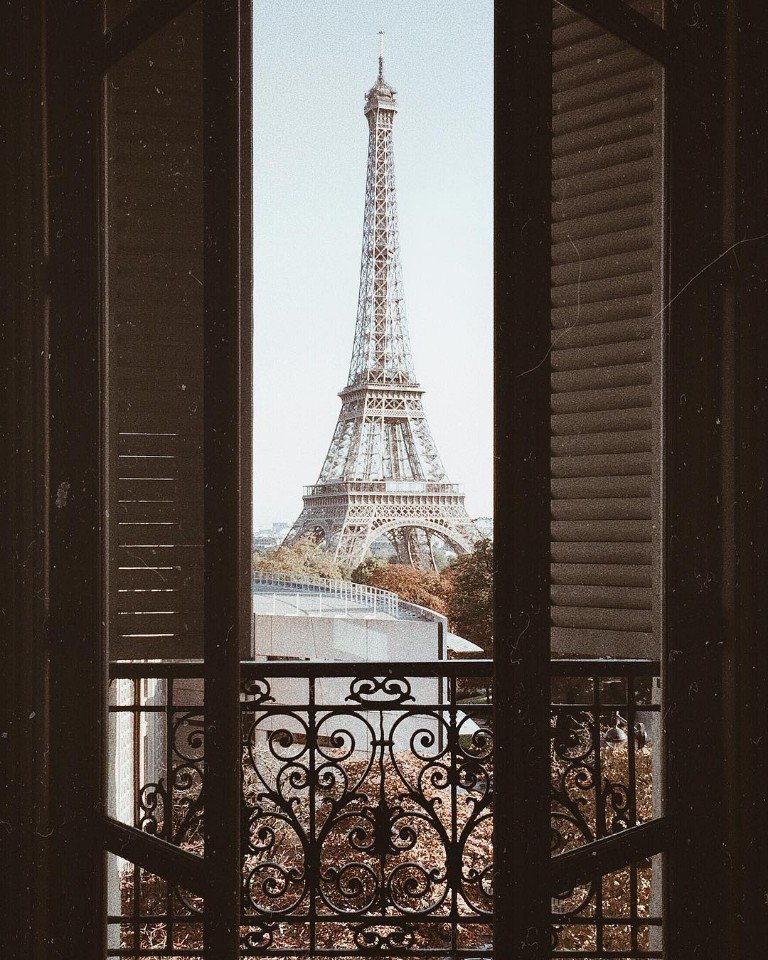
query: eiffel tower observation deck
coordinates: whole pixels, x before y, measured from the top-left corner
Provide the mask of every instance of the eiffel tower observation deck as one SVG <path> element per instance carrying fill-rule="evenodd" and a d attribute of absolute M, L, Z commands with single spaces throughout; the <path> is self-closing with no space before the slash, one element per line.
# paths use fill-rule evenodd
<path fill-rule="evenodd" d="M 480 536 L 466 512 L 461 487 L 448 481 L 422 406 L 423 391 L 415 377 L 403 297 L 393 155 L 393 122 L 398 108 L 394 89 L 384 80 L 382 47 L 377 80 L 366 96 L 364 111 L 369 127 L 366 193 L 358 306 L 353 348 L 347 384 L 340 393 L 342 409 L 317 483 L 304 489 L 304 508 L 285 539 L 286 544 L 311 535 L 333 552 L 337 561 L 352 569 L 365 559 L 373 542 L 385 536 L 393 546 L 399 562 L 425 569 L 435 569 L 434 544 L 441 542 L 457 553 L 469 552 Z"/>

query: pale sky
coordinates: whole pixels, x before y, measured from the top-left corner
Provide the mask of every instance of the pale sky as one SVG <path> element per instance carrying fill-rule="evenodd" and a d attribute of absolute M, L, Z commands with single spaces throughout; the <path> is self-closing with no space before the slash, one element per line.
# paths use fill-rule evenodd
<path fill-rule="evenodd" d="M 474 517 L 492 514 L 492 2 L 480 0 L 254 0 L 254 205 L 255 300 L 254 307 L 254 527 L 281 520 L 292 522 L 300 512 L 302 487 L 316 481 L 341 407 L 337 394 L 346 383 L 356 315 L 367 153 L 367 123 L 363 113 L 364 95 L 377 78 L 378 30 L 385 30 L 385 79 L 396 89 L 399 103 L 394 142 L 405 300 L 417 377 L 425 391 L 424 406 L 450 481 L 464 485 L 468 512 Z"/>

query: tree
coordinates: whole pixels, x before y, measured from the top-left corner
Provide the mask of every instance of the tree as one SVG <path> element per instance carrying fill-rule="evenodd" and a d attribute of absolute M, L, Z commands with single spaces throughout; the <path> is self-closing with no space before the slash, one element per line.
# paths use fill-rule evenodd
<path fill-rule="evenodd" d="M 446 609 L 451 629 L 461 636 L 478 644 L 486 653 L 491 654 L 493 649 L 493 542 L 485 538 L 477 542 L 473 552 L 456 557 L 443 574 L 443 580 L 448 581 L 444 587 L 444 595 L 446 599 Z"/>
<path fill-rule="evenodd" d="M 334 560 L 331 554 L 325 550 L 310 536 L 289 545 L 283 545 L 262 554 L 253 553 L 252 564 L 254 572 L 273 573 L 282 573 L 295 576 L 317 576 L 333 579 L 348 579 L 348 572 Z"/>
<path fill-rule="evenodd" d="M 370 579 L 382 565 L 380 561 L 372 556 L 368 556 L 351 572 L 351 578 L 353 582 L 366 585 L 370 583 Z"/>
<path fill-rule="evenodd" d="M 404 601 L 423 606 L 440 613 L 445 613 L 444 584 L 441 575 L 416 569 L 408 565 L 396 564 L 380 564 L 375 561 L 367 560 L 354 570 L 353 577 L 356 581 L 394 593 Z"/>

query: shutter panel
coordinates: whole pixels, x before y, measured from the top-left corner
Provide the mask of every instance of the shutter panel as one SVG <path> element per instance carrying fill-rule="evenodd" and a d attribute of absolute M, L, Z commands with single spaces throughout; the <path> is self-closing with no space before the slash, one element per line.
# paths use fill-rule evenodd
<path fill-rule="evenodd" d="M 553 13 L 552 299 L 551 304 L 551 553 L 551 638 L 555 655 L 656 655 L 659 643 L 661 318 L 661 90 L 659 70 L 648 58 L 582 16 L 555 3 Z M 651 18 L 657 15 L 657 0 L 637 0 L 636 8 Z"/>
<path fill-rule="evenodd" d="M 203 231 L 202 10 L 197 3 L 109 70 L 106 82 L 106 288 L 108 311 L 108 525 L 109 579 L 107 595 L 111 659 L 196 657 L 202 654 L 203 434 Z"/>

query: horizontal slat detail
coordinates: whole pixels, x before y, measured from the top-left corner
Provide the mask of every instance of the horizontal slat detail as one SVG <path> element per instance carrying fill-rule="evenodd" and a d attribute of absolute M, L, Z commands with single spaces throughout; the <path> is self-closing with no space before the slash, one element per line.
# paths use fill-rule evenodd
<path fill-rule="evenodd" d="M 641 53 L 626 47 L 622 50 L 614 44 L 613 51 L 598 59 L 579 63 L 569 66 L 564 64 L 553 73 L 553 99 L 567 92 L 591 85 L 606 81 L 642 68 L 647 68 L 647 58 Z"/>
<path fill-rule="evenodd" d="M 625 230 L 648 229 L 651 224 L 651 212 L 647 203 L 641 202 L 635 204 L 602 212 L 599 216 L 590 215 L 570 218 L 563 216 L 552 224 L 552 237 L 555 243 L 570 242 L 573 246 L 576 259 L 579 255 L 579 243 L 582 239 L 603 238 L 611 233 Z"/>
<path fill-rule="evenodd" d="M 650 453 L 624 453 L 577 457 L 553 457 L 551 463 L 552 478 L 579 477 L 615 477 L 625 475 L 634 476 L 651 473 L 652 465 Z"/>
<path fill-rule="evenodd" d="M 119 639 L 131 633 L 200 637 L 203 541 L 202 523 L 203 155 L 201 7 L 198 3 L 113 65 L 106 90 L 106 250 L 109 339 L 108 371 L 109 405 L 110 576 L 109 593 L 111 656 L 121 656 Z M 148 638 L 142 645 L 148 657 L 161 656 L 167 641 Z"/>
<path fill-rule="evenodd" d="M 596 434 L 600 432 L 631 431 L 649 430 L 652 424 L 651 409 L 647 407 L 623 408 L 592 413 L 557 414 L 551 417 L 551 429 L 554 436 L 564 436 L 586 434 Z"/>
<path fill-rule="evenodd" d="M 562 8 L 553 2 L 553 44 L 558 50 L 580 41 L 599 35 L 601 28 L 583 16 L 577 17 L 561 22 L 558 17 L 558 13 Z"/>
<path fill-rule="evenodd" d="M 172 588 L 180 590 L 196 583 L 202 588 L 202 576 L 196 567 L 186 564 L 172 562 L 167 562 L 167 558 L 163 558 L 163 562 L 158 562 L 151 565 L 146 565 L 129 562 L 130 558 L 123 557 L 120 565 L 115 574 L 119 579 L 120 588 L 127 589 Z"/>
<path fill-rule="evenodd" d="M 618 342 L 579 347 L 566 346 L 559 339 L 552 351 L 552 369 L 556 372 L 571 370 L 584 370 L 623 364 L 644 363 L 651 359 L 651 344 L 647 338 L 641 336 L 637 339 L 625 339 Z"/>
<path fill-rule="evenodd" d="M 659 162 L 656 131 L 659 85 L 650 60 L 587 18 L 556 4 L 553 9 L 552 229 L 551 312 L 551 558 L 552 642 L 572 651 L 610 655 L 633 644 L 647 655 L 654 628 L 653 555 L 658 518 L 656 457 L 659 449 L 657 390 L 660 299 L 657 285 L 661 260 L 656 170 Z"/>
<path fill-rule="evenodd" d="M 605 61 L 618 52 L 622 52 L 626 45 L 622 40 L 603 30 L 597 30 L 582 39 L 557 47 L 553 50 L 552 61 L 554 73 L 557 75 L 574 66 L 587 64 L 591 67 L 596 64 L 602 67 Z"/>
<path fill-rule="evenodd" d="M 574 97 L 567 101 L 567 108 L 562 97 L 553 97 L 553 109 L 552 128 L 554 137 L 559 137 L 569 133 L 620 120 L 630 120 L 639 114 L 647 112 L 651 109 L 653 102 L 652 78 L 646 75 L 644 84 L 640 78 L 633 89 L 621 89 L 621 84 L 603 84 L 603 97 L 598 99 L 596 95 L 588 98 L 589 102 L 580 106 L 574 103 Z M 643 74 L 636 71 L 631 76 L 641 78 Z M 596 84 L 595 91 L 602 85 Z M 623 74 L 624 79 L 629 75 Z"/>
<path fill-rule="evenodd" d="M 650 391 L 647 385 L 618 388 L 586 390 L 575 392 L 552 393 L 552 413 L 557 414 L 563 414 L 637 408 L 645 406 L 651 407 L 651 398 Z"/>
<path fill-rule="evenodd" d="M 582 305 L 578 311 L 579 323 L 575 324 L 572 319 L 574 312 L 573 307 L 551 312 L 553 330 L 551 340 L 555 347 L 569 348 L 584 345 L 618 342 L 621 338 L 621 329 L 627 329 L 627 339 L 635 340 L 643 337 L 642 330 L 653 322 L 643 307 L 651 302 L 649 297 L 642 297 L 619 301 L 615 300 L 599 309 L 592 305 Z M 589 313 L 598 313 L 593 318 Z"/>
<path fill-rule="evenodd" d="M 647 62 L 647 58 L 642 54 L 639 60 L 635 55 L 635 50 L 614 34 L 593 23 L 590 30 L 584 25 L 591 22 L 585 17 L 580 17 L 582 35 L 558 43 L 558 37 L 568 38 L 568 29 L 563 33 L 558 25 L 553 32 L 555 42 L 554 73 L 557 83 L 552 95 L 557 96 L 562 90 L 585 85 L 594 81 L 595 77 L 611 77 L 639 66 L 641 62 Z M 573 35 L 580 32 L 575 24 L 569 29 Z"/>
<path fill-rule="evenodd" d="M 582 238 L 578 244 L 578 255 L 585 266 L 592 259 L 611 258 L 632 251 L 652 250 L 653 246 L 646 227 L 619 230 L 607 235 L 600 234 L 590 238 Z M 552 261 L 554 265 L 571 265 L 576 252 L 572 240 L 565 237 L 552 245 Z"/>
<path fill-rule="evenodd" d="M 116 597 L 118 613 L 135 612 L 140 611 L 144 613 L 155 610 L 161 610 L 165 611 L 178 609 L 180 604 L 184 604 L 187 609 L 191 598 L 186 590 L 172 587 L 160 586 L 151 588 L 121 588 Z"/>
<path fill-rule="evenodd" d="M 648 385 L 653 381 L 650 363 L 642 363 L 632 364 L 628 363 L 614 366 L 597 366 L 585 369 L 554 372 L 551 377 L 552 389 L 556 392 L 577 392 L 641 385 Z"/>
<path fill-rule="evenodd" d="M 580 243 L 571 248 L 571 262 L 557 266 L 552 269 L 551 278 L 553 287 L 560 287 L 575 284 L 583 284 L 590 281 L 611 279 L 630 274 L 647 274 L 652 270 L 651 254 L 648 249 L 635 250 L 625 253 L 591 259 L 585 259 Z M 577 260 L 573 259 L 576 254 Z"/>
<path fill-rule="evenodd" d="M 658 646 L 652 631 L 622 631 L 579 628 L 566 628 L 553 626 L 550 631 L 550 640 L 553 651 L 573 656 L 580 656 L 587 652 L 591 655 L 596 651 L 613 651 L 614 655 L 637 656 L 639 652 L 644 652 L 646 656 L 654 656 L 658 651 Z"/>
<path fill-rule="evenodd" d="M 650 452 L 652 439 L 649 431 L 627 431 L 621 432 L 585 433 L 563 437 L 553 437 L 551 447 L 553 456 L 583 456 L 604 455 L 621 453 Z"/>
<path fill-rule="evenodd" d="M 653 145 L 652 138 L 646 134 L 638 133 L 631 137 L 619 139 L 613 142 L 598 144 L 589 149 L 585 149 L 580 152 L 564 153 L 553 158 L 552 167 L 556 185 L 553 189 L 553 196 L 559 196 L 560 182 L 581 176 L 596 176 L 599 171 L 644 159 L 653 155 Z"/>
<path fill-rule="evenodd" d="M 614 609 L 651 610 L 652 603 L 650 591 L 644 588 L 598 585 L 552 585 L 551 590 L 551 601 L 554 605 L 562 607 L 581 607 Z"/>
<path fill-rule="evenodd" d="M 552 520 L 625 520 L 632 519 L 649 520 L 652 516 L 652 506 L 650 498 L 603 498 L 601 499 L 583 499 L 553 500 L 551 512 Z"/>
<path fill-rule="evenodd" d="M 157 521 L 162 522 L 179 521 L 186 511 L 181 504 L 175 501 L 166 499 L 151 500 L 150 499 L 119 502 L 112 507 L 112 511 L 116 512 L 113 518 L 120 522 L 130 521 L 135 522 L 148 522 Z"/>
<path fill-rule="evenodd" d="M 554 159 L 562 159 L 571 155 L 593 150 L 599 152 L 604 145 L 619 141 L 626 142 L 636 138 L 649 137 L 653 134 L 653 106 L 650 102 L 643 113 L 626 118 L 621 118 L 581 130 L 569 132 L 553 137 L 552 146 Z M 564 174 L 571 177 L 577 170 L 570 170 Z M 645 154 L 648 146 L 643 146 L 641 155 Z M 582 157 L 579 164 L 583 164 Z"/>
<path fill-rule="evenodd" d="M 554 308 L 572 305 L 579 306 L 592 303 L 605 301 L 615 297 L 623 298 L 641 296 L 651 292 L 652 281 L 649 269 L 634 273 L 626 273 L 616 276 L 608 276 L 604 278 L 589 280 L 583 279 L 552 286 L 551 303 Z"/>
<path fill-rule="evenodd" d="M 155 637 L 160 638 L 182 636 L 199 629 L 199 625 L 186 613 L 169 613 L 165 615 L 155 615 L 117 614 L 115 620 L 116 637 L 150 638 Z"/>
<path fill-rule="evenodd" d="M 649 611 L 632 609 L 611 609 L 565 606 L 553 606 L 551 610 L 551 618 L 553 626 L 564 627 L 637 632 L 650 632 L 652 628 L 652 619 Z"/>
<path fill-rule="evenodd" d="M 651 497 L 651 480 L 650 475 L 636 475 L 596 477 L 592 476 L 586 477 L 552 478 L 551 489 L 553 499 L 586 498 L 622 498 Z"/>
<path fill-rule="evenodd" d="M 619 564 L 555 563 L 551 565 L 551 582 L 558 585 L 565 584 L 571 585 L 646 587 L 651 587 L 651 568 L 647 565 L 633 564 L 617 565 Z"/>
<path fill-rule="evenodd" d="M 608 81 L 603 75 L 595 82 L 581 84 L 567 88 L 558 83 L 558 88 L 553 97 L 553 113 L 558 119 L 569 111 L 578 110 L 588 105 L 593 104 L 599 107 L 607 92 L 613 98 L 642 90 L 652 89 L 652 81 L 645 64 L 635 67 L 625 62 L 619 65 L 623 68 L 612 75 Z M 609 90 L 605 89 L 609 83 Z"/>
<path fill-rule="evenodd" d="M 589 520 L 581 521 L 575 520 L 561 521 L 553 520 L 550 525 L 553 542 L 600 543 L 616 542 L 625 543 L 651 543 L 651 525 L 641 520 Z"/>
<path fill-rule="evenodd" d="M 554 541 L 550 548 L 552 562 L 574 564 L 572 563 L 632 565 L 636 564 L 650 564 L 652 557 L 650 542 L 636 543 L 626 541 L 606 542 L 560 542 Z"/>
<path fill-rule="evenodd" d="M 652 170 L 650 142 L 643 145 L 637 144 L 641 155 L 620 163 L 589 169 L 583 172 L 576 172 L 557 181 L 557 188 L 552 195 L 552 210 L 554 222 L 559 223 L 599 212 L 628 206 L 627 196 L 620 196 L 618 207 L 610 205 L 617 195 L 614 191 L 623 190 L 628 192 L 630 187 L 648 182 Z"/>

